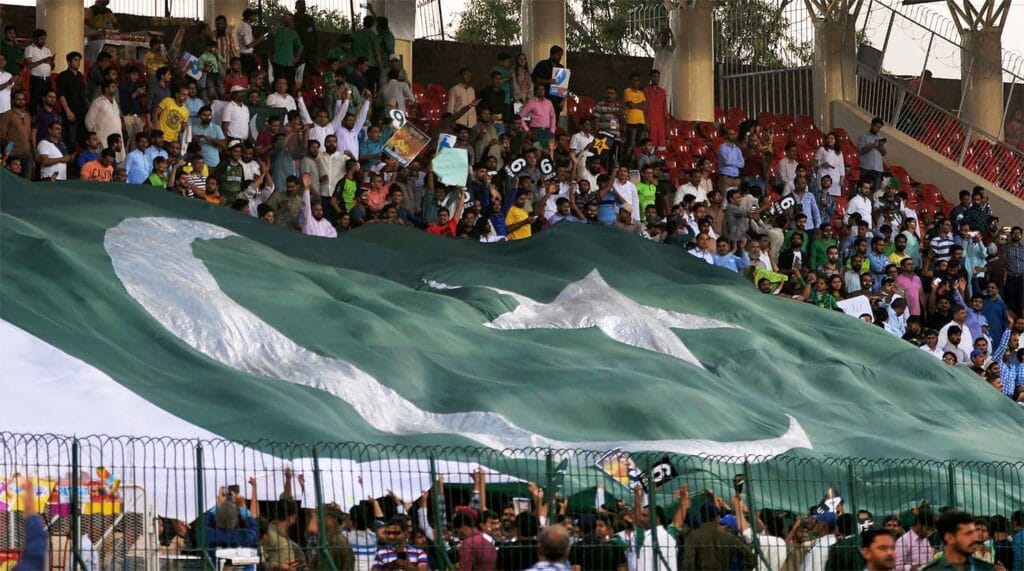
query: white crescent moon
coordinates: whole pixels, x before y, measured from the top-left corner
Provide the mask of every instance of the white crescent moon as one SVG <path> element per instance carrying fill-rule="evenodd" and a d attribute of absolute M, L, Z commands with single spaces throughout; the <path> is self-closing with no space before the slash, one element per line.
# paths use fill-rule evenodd
<path fill-rule="evenodd" d="M 628 451 L 658 451 L 681 454 L 765 460 L 795 448 L 813 448 L 798 421 L 789 415 L 789 429 L 780 437 L 761 440 L 723 442 L 701 439 L 606 441 L 563 441 L 542 436 L 517 426 L 498 413 L 481 411 L 438 413 L 423 410 L 368 373 L 346 361 L 318 354 L 302 347 L 226 295 L 202 261 L 194 256 L 191 245 L 195 239 L 210 240 L 238 236 L 225 228 L 202 222 L 173 218 L 153 217 L 127 219 L 105 233 L 104 244 L 115 272 L 131 297 L 165 328 L 194 349 L 220 363 L 249 375 L 315 388 L 344 400 L 370 427 L 389 434 L 450 434 L 468 438 L 496 449 L 538 447 L 598 450 L 621 448 Z"/>

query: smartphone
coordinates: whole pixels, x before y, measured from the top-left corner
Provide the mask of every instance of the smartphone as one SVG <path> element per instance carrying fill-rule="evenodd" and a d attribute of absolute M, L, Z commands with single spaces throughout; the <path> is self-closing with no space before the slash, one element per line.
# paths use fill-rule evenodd
<path fill-rule="evenodd" d="M 12 152 L 14 148 L 14 142 L 12 141 L 7 144 L 5 148 L 5 154 L 8 153 Z"/>
<path fill-rule="evenodd" d="M 399 560 L 403 561 L 408 560 L 408 553 L 404 551 L 396 553 L 396 558 Z"/>
<path fill-rule="evenodd" d="M 737 495 L 742 495 L 745 482 L 745 478 L 744 474 L 738 474 L 733 477 L 734 490 Z"/>
<path fill-rule="evenodd" d="M 227 491 L 232 494 L 238 495 L 240 493 L 240 489 L 239 485 L 230 485 L 227 487 Z"/>
<path fill-rule="evenodd" d="M 887 138 L 882 138 L 877 140 L 883 144 L 887 143 Z"/>

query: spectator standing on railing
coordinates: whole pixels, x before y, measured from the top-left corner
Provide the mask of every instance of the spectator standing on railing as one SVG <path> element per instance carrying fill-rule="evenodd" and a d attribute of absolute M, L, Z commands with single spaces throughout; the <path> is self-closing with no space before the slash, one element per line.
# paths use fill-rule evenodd
<path fill-rule="evenodd" d="M 856 144 L 860 158 L 860 164 L 861 180 L 871 181 L 873 190 L 879 188 L 882 178 L 884 168 L 883 163 L 883 158 L 887 153 L 885 146 L 887 139 L 879 134 L 884 126 L 884 120 L 876 116 L 872 121 L 868 132 L 861 134 L 858 138 Z"/>
<path fill-rule="evenodd" d="M 647 137 L 653 141 L 656 147 L 665 147 L 667 143 L 667 136 L 669 117 L 667 109 L 667 93 L 660 85 L 661 74 L 659 70 L 653 69 L 650 72 L 649 84 L 643 89 L 647 106 L 646 112 L 647 130 Z"/>

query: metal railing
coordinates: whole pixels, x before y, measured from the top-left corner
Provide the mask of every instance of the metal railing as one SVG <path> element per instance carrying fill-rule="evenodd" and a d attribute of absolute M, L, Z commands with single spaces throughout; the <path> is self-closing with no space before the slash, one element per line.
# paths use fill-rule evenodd
<path fill-rule="evenodd" d="M 991 133 L 987 133 L 961 121 L 958 117 L 899 82 L 864 65 L 859 65 L 858 105 L 870 114 L 883 118 L 889 126 L 915 139 L 952 162 L 963 167 L 1019 197 L 1024 197 L 1024 153 L 1001 141 Z"/>
<path fill-rule="evenodd" d="M 243 507 L 243 523 L 282 519 L 287 499 L 297 502 L 299 525 L 287 531 L 306 558 L 328 557 L 323 530 L 337 530 L 325 517 L 326 506 L 335 505 L 347 514 L 350 543 L 368 540 L 371 554 L 378 540 L 372 535 L 356 533 L 376 521 L 403 514 L 412 522 L 411 542 L 430 548 L 431 568 L 448 568 L 450 555 L 442 531 L 459 506 L 493 510 L 503 522 L 490 531 L 500 541 L 512 534 L 510 515 L 525 511 L 553 522 L 602 511 L 618 526 L 636 501 L 647 500 L 652 514 L 660 507 L 669 520 L 678 513 L 680 529 L 697 525 L 702 504 L 723 498 L 721 508 L 729 509 L 736 490 L 742 490 L 740 509 L 780 523 L 817 510 L 836 510 L 850 514 L 870 511 L 879 526 L 888 514 L 906 519 L 911 511 L 928 505 L 936 510 L 950 506 L 981 515 L 1008 515 L 1024 506 L 1024 462 L 974 462 L 804 457 L 798 456 L 727 458 L 555 449 L 494 450 L 474 447 L 382 446 L 351 443 L 313 444 L 100 436 L 78 437 L 0 433 L 0 482 L 9 488 L 0 507 L 0 553 L 17 553 L 24 541 L 11 484 L 15 475 L 33 478 L 38 504 L 64 557 L 78 556 L 99 561 L 102 569 L 163 569 L 215 564 L 217 557 L 213 509 L 228 499 Z M 683 483 L 688 486 L 687 506 L 679 507 Z M 640 482 L 651 492 L 645 496 L 630 489 Z M 89 541 L 80 542 L 79 528 Z"/>

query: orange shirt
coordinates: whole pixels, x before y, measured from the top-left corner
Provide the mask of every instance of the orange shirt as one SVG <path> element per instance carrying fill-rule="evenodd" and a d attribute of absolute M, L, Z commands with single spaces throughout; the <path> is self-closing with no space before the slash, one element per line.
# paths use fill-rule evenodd
<path fill-rule="evenodd" d="M 112 181 L 113 170 L 113 166 L 103 166 L 99 160 L 93 160 L 82 166 L 81 173 L 81 180 L 108 182 Z"/>

